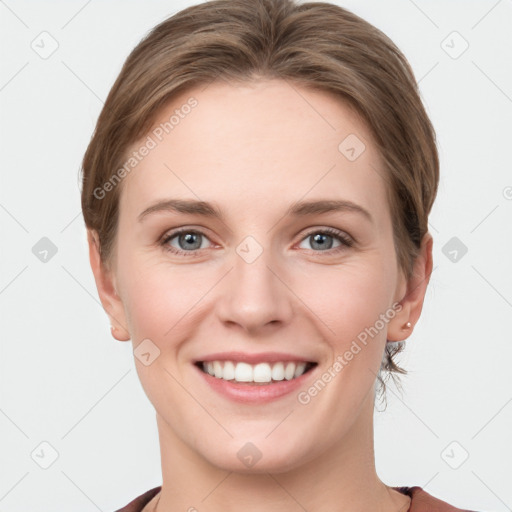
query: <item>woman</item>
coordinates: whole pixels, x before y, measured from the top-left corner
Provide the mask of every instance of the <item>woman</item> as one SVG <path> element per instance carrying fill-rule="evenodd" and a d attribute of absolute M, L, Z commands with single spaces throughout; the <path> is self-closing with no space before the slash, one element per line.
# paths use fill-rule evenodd
<path fill-rule="evenodd" d="M 420 316 L 432 266 L 432 239 L 426 224 L 438 187 L 439 167 L 434 130 L 423 107 L 412 72 L 404 56 L 384 34 L 351 12 L 327 3 L 297 4 L 290 0 L 217 0 L 185 9 L 157 26 L 131 53 L 109 95 L 83 161 L 82 209 L 88 230 L 91 266 L 102 303 L 111 320 L 113 337 L 121 341 L 132 340 L 137 371 L 146 394 L 156 410 L 161 452 L 163 484 L 130 502 L 122 511 L 206 510 L 210 511 L 337 510 L 421 511 L 458 509 L 416 487 L 388 487 L 377 476 L 374 459 L 373 412 L 377 390 L 385 391 L 384 374 L 404 373 L 394 359 Z"/>

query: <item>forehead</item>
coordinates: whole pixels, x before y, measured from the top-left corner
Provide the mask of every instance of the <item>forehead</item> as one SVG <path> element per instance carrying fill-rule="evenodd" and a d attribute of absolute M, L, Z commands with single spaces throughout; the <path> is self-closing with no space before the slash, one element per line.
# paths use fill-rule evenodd
<path fill-rule="evenodd" d="M 310 89 L 282 80 L 267 80 L 241 85 L 231 85 L 222 81 L 192 89 L 176 97 L 159 112 L 153 127 L 130 151 L 138 151 L 144 144 L 150 148 L 124 180 L 121 198 L 121 210 L 138 213 L 150 202 L 169 197 L 182 197 L 223 203 L 236 209 L 237 201 L 246 210 L 276 207 L 276 198 L 283 207 L 300 199 L 348 199 L 357 201 L 374 212 L 387 208 L 382 166 L 370 132 L 355 110 L 332 94 Z"/>

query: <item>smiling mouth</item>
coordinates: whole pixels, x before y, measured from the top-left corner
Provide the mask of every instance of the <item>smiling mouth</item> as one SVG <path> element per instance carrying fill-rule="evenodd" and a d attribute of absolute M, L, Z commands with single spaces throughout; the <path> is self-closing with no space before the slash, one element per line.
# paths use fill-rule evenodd
<path fill-rule="evenodd" d="M 244 362 L 226 361 L 215 360 L 205 362 L 199 361 L 194 364 L 202 371 L 213 377 L 235 383 L 257 385 L 273 384 L 285 380 L 293 380 L 307 373 L 313 368 L 317 366 L 317 362 L 305 362 L 301 361 L 293 362 L 289 361 L 283 362 L 249 364 Z"/>

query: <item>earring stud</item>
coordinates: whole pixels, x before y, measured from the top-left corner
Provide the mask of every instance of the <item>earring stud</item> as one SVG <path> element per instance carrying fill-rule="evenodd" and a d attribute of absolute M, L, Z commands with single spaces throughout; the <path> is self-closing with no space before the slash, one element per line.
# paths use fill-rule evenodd
<path fill-rule="evenodd" d="M 410 329 L 412 325 L 411 322 L 407 322 L 403 328 L 406 329 Z"/>

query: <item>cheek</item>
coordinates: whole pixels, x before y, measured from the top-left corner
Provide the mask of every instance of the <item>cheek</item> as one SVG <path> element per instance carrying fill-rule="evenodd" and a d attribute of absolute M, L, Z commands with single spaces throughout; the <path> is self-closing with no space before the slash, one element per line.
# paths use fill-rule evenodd
<path fill-rule="evenodd" d="M 168 345 L 175 339 L 186 336 L 185 329 L 190 330 L 190 318 L 202 309 L 203 299 L 212 285 L 214 276 L 209 275 L 207 271 L 198 272 L 198 267 L 181 265 L 172 266 L 161 261 L 154 262 L 141 256 L 125 262 L 123 270 L 123 290 L 125 294 L 123 299 L 132 334 L 137 339 L 150 338 L 158 345 Z"/>
<path fill-rule="evenodd" d="M 130 278 L 126 288 L 125 305 L 130 324 L 134 335 L 158 339 L 162 338 L 176 323 L 185 312 L 185 305 L 184 295 L 176 279 L 170 282 L 164 276 L 148 272 L 143 272 Z"/>
<path fill-rule="evenodd" d="M 305 298 L 304 302 L 330 329 L 330 338 L 343 346 L 367 327 L 374 325 L 381 315 L 385 313 L 389 305 L 389 301 L 393 291 L 393 273 L 390 268 L 382 263 L 384 259 L 377 256 L 361 264 L 360 262 L 329 268 L 317 273 L 307 284 L 303 282 L 299 285 L 300 291 L 297 295 Z"/>
<path fill-rule="evenodd" d="M 359 406 L 364 396 L 373 385 L 380 367 L 386 341 L 387 323 L 381 319 L 388 309 L 392 292 L 393 273 L 390 267 L 384 264 L 385 259 L 376 255 L 362 264 L 348 264 L 335 270 L 331 268 L 324 276 L 316 275 L 315 286 L 308 289 L 303 288 L 302 293 L 307 299 L 307 305 L 322 322 L 315 321 L 317 326 L 321 324 L 328 327 L 323 328 L 323 338 L 329 345 L 333 365 L 337 362 L 336 367 L 331 366 L 330 373 L 335 375 L 327 393 L 332 393 L 332 399 L 338 401 L 340 418 Z M 325 375 L 325 380 L 331 382 L 331 375 Z M 340 401 L 341 396 L 345 397 Z"/>

